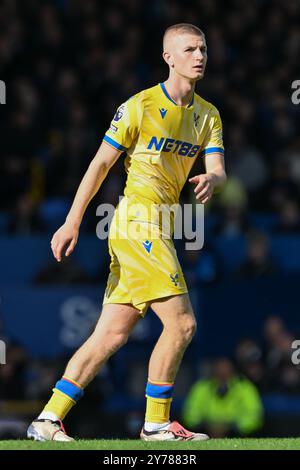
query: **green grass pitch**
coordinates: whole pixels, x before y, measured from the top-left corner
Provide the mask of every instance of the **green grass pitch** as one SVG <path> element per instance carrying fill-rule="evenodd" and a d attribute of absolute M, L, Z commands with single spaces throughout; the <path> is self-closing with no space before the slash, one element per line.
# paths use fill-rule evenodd
<path fill-rule="evenodd" d="M 147 442 L 139 440 L 79 440 L 69 443 L 47 442 L 43 443 L 26 440 L 6 440 L 0 441 L 0 450 L 103 450 L 107 451 L 114 450 L 144 450 L 148 451 L 155 450 L 169 450 L 173 451 L 180 450 L 293 450 L 300 449 L 300 438 L 282 438 L 250 439 L 246 438 L 244 439 L 213 439 L 203 442 Z"/>

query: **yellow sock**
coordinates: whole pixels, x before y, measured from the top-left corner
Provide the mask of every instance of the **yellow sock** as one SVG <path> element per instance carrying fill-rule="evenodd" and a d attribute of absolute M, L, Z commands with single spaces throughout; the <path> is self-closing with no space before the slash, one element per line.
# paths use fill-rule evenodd
<path fill-rule="evenodd" d="M 65 417 L 76 403 L 76 401 L 72 399 L 68 396 L 59 390 L 55 389 L 53 389 L 53 394 L 52 396 L 46 405 L 43 411 L 47 412 L 51 412 L 55 414 L 59 419 L 63 420 Z"/>
<path fill-rule="evenodd" d="M 146 396 L 147 400 L 146 407 L 146 414 L 145 421 L 155 423 L 164 423 L 169 421 L 170 415 L 170 410 L 172 398 L 155 398 Z"/>

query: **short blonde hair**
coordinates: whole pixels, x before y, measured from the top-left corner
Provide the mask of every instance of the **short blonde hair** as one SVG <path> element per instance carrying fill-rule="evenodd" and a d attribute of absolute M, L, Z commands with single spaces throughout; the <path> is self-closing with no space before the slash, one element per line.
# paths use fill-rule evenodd
<path fill-rule="evenodd" d="M 167 28 L 164 34 L 163 39 L 163 49 L 165 49 L 165 41 L 168 34 L 172 32 L 177 33 L 187 33 L 202 36 L 205 38 L 205 35 L 201 29 L 196 26 L 192 24 L 186 23 L 180 23 L 171 26 Z"/>

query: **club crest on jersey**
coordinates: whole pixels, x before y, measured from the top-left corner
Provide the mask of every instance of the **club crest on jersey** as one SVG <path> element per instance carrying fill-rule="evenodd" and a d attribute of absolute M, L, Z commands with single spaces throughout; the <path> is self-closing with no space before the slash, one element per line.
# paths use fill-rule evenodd
<path fill-rule="evenodd" d="M 142 242 L 143 245 L 147 252 L 150 253 L 152 246 L 152 242 L 151 242 L 148 240 L 144 241 L 146 242 Z"/>
<path fill-rule="evenodd" d="M 114 121 L 118 121 L 122 118 L 124 110 L 124 105 L 121 105 L 116 112 L 114 117 L 113 120 Z"/>
<path fill-rule="evenodd" d="M 171 281 L 173 282 L 176 287 L 178 284 L 179 276 L 178 272 L 176 273 L 173 275 L 174 274 L 170 274 Z"/>
<path fill-rule="evenodd" d="M 162 119 L 164 119 L 166 115 L 167 111 L 167 109 L 163 108 L 159 108 L 159 109 Z"/>
<path fill-rule="evenodd" d="M 194 114 L 194 121 L 196 128 L 197 126 L 199 121 L 200 115 L 199 115 L 195 113 Z"/>

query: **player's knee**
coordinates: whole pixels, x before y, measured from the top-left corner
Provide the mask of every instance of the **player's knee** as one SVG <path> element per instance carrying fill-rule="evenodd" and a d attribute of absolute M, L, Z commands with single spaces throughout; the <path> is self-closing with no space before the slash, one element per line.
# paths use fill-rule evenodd
<path fill-rule="evenodd" d="M 195 319 L 191 317 L 180 325 L 180 333 L 182 340 L 185 344 L 190 342 L 194 336 L 196 332 L 197 326 L 196 320 Z"/>
<path fill-rule="evenodd" d="M 129 336 L 127 333 L 112 333 L 110 336 L 110 343 L 111 351 L 114 352 L 116 351 L 126 344 Z"/>

